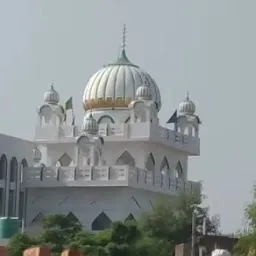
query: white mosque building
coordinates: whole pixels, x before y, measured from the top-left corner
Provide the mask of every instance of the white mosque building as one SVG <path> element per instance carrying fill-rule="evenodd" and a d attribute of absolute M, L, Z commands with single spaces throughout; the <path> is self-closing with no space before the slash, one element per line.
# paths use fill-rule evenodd
<path fill-rule="evenodd" d="M 200 183 L 187 180 L 188 156 L 198 156 L 200 152 L 199 125 L 200 121 L 195 112 L 195 105 L 187 96 L 185 100 L 181 102 L 173 117 L 174 129 L 168 129 L 159 125 L 158 114 L 162 106 L 160 91 L 156 83 L 152 77 L 138 66 L 130 62 L 124 47 L 117 61 L 106 66 L 98 71 L 89 79 L 84 91 L 83 102 L 85 113 L 82 127 L 76 125 L 68 120 L 66 111 L 59 102 L 59 94 L 53 86 L 44 94 L 44 101 L 37 111 L 38 121 L 35 130 L 35 138 L 33 143 L 4 135 L 0 136 L 1 145 L 0 174 L 0 212 L 2 216 L 16 216 L 23 219 L 27 230 L 40 227 L 43 217 L 52 214 L 65 214 L 77 218 L 87 230 L 102 230 L 110 226 L 113 221 L 136 219 L 143 213 L 152 210 L 157 200 L 163 197 L 177 197 L 181 191 L 191 192 L 200 189 Z"/>

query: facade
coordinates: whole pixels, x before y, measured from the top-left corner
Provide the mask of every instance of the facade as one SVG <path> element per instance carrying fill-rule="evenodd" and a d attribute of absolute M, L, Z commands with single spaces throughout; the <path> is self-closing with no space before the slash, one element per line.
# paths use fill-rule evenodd
<path fill-rule="evenodd" d="M 83 102 L 85 113 L 82 127 L 76 126 L 69 117 L 72 112 L 72 101 L 67 101 L 65 109 L 59 102 L 59 95 L 53 86 L 44 94 L 44 102 L 37 110 L 38 120 L 35 131 L 35 141 L 27 146 L 33 157 L 33 164 L 31 164 L 30 153 L 27 153 L 27 164 L 23 164 L 20 172 L 21 179 L 17 179 L 17 185 L 9 184 L 23 193 L 25 204 L 23 218 L 27 231 L 38 230 L 44 216 L 60 213 L 75 217 L 89 230 L 101 230 L 107 227 L 114 221 L 136 219 L 144 212 L 152 210 L 156 201 L 163 197 L 174 198 L 182 191 L 192 191 L 200 189 L 200 183 L 187 181 L 188 157 L 200 155 L 199 118 L 195 114 L 195 104 L 187 97 L 179 106 L 173 129 L 168 129 L 159 125 L 158 113 L 162 106 L 160 91 L 156 83 L 152 77 L 138 66 L 130 62 L 124 47 L 117 61 L 102 68 L 89 79 L 84 91 Z M 5 214 L 17 215 L 19 211 L 8 213 L 5 209 Z M 16 198 L 17 206 L 20 199 Z M 22 160 L 19 156 L 18 163 Z M 34 145 L 33 151 L 30 145 Z"/>
<path fill-rule="evenodd" d="M 15 216 L 21 219 L 24 217 L 25 211 L 25 201 L 24 188 L 21 182 L 22 178 L 22 170 L 23 168 L 33 164 L 33 158 L 31 152 L 35 145 L 31 142 L 2 134 L 0 134 L 0 216 Z"/>

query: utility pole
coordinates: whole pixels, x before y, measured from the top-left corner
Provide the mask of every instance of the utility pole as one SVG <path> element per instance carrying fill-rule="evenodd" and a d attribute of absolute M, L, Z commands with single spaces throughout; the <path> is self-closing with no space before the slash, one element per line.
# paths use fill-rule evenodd
<path fill-rule="evenodd" d="M 192 213 L 192 222 L 191 237 L 191 256 L 195 256 L 195 242 L 196 236 L 195 238 L 196 233 L 195 235 L 196 231 L 195 233 L 196 229 L 196 213 L 194 208 L 193 206 Z"/>

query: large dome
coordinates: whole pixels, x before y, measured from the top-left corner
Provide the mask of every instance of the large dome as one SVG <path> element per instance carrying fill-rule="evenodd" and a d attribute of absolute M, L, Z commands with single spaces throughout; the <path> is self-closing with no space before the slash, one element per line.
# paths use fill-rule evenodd
<path fill-rule="evenodd" d="M 83 99 L 83 102 L 86 109 L 123 108 L 128 108 L 128 106 L 131 101 L 136 99 L 136 92 L 139 87 L 147 81 L 148 85 L 151 89 L 152 95 L 152 100 L 156 102 L 159 111 L 161 107 L 161 98 L 159 90 L 157 84 L 149 74 L 142 70 L 137 66 L 133 64 L 129 61 L 127 57 L 124 49 L 123 49 L 117 61 L 106 66 L 95 73 L 89 80 L 85 88 Z"/>

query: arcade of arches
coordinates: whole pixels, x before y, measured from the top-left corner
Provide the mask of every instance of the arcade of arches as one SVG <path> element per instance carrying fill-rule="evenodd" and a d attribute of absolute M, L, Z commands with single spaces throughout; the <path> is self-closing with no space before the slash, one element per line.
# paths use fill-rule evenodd
<path fill-rule="evenodd" d="M 15 157 L 13 157 L 9 161 L 6 156 L 3 154 L 0 158 L 0 216 L 18 217 L 21 219 L 23 218 L 24 204 L 25 200 L 24 195 L 24 191 L 21 190 L 19 185 L 22 180 L 22 167 L 27 167 L 28 165 L 27 161 L 28 160 L 24 159 L 19 163 Z M 19 201 L 19 205 L 18 202 L 16 202 Z"/>

